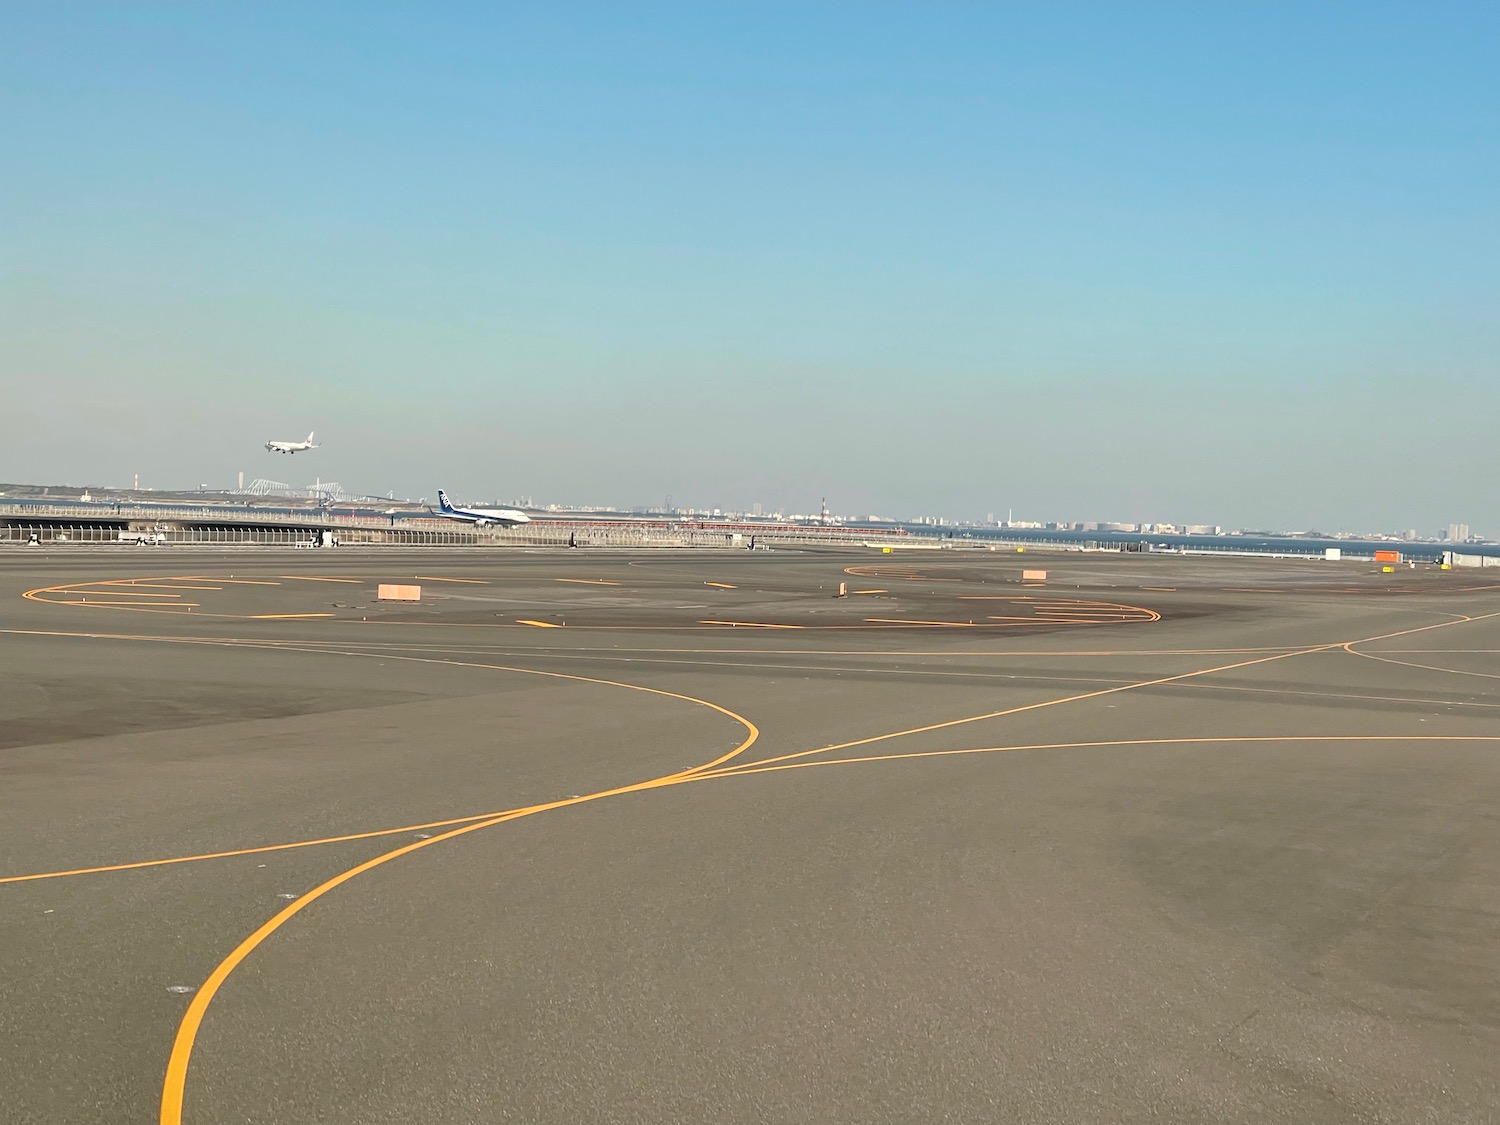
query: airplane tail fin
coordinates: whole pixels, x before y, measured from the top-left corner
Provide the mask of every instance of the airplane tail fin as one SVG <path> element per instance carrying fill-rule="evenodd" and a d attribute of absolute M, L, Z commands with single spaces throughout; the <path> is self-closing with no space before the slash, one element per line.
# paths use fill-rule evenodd
<path fill-rule="evenodd" d="M 310 446 L 311 446 L 313 442 L 314 432 L 310 432 L 305 442 Z"/>
<path fill-rule="evenodd" d="M 440 488 L 437 492 L 440 508 L 442 511 L 451 511 L 452 507 L 448 500 L 445 491 Z"/>

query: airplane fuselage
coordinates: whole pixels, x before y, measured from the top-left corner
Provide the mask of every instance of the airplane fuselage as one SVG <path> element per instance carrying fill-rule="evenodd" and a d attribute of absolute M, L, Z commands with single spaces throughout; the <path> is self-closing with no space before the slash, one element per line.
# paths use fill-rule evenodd
<path fill-rule="evenodd" d="M 511 526 L 530 522 L 530 517 L 523 512 L 513 509 L 488 509 L 459 507 L 451 504 L 442 489 L 438 493 L 440 509 L 436 514 L 449 519 L 473 523 L 477 528 L 490 525 L 503 526 Z"/>
<path fill-rule="evenodd" d="M 455 508 L 450 511 L 441 511 L 437 513 L 451 519 L 475 523 L 478 527 L 490 524 L 503 525 L 511 525 L 530 522 L 529 516 L 517 510 L 509 509 L 477 509 Z"/>
<path fill-rule="evenodd" d="M 266 451 L 287 454 L 294 454 L 301 451 L 306 451 L 316 447 L 313 443 L 313 433 L 309 433 L 308 437 L 302 441 L 268 441 L 265 445 Z"/>

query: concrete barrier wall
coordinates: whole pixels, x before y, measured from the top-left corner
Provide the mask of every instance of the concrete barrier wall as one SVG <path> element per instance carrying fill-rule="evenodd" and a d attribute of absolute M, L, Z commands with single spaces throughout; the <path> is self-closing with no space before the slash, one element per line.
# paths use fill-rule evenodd
<path fill-rule="evenodd" d="M 1457 552 L 1445 552 L 1444 561 L 1448 562 L 1455 567 L 1485 567 L 1500 566 L 1500 558 Z"/>
<path fill-rule="evenodd" d="M 541 520 L 511 528 L 477 528 L 452 521 L 418 515 L 407 517 L 354 517 L 316 511 L 260 511 L 242 506 L 38 504 L 0 501 L 0 541 L 26 541 L 34 534 L 43 542 L 117 542 L 120 531 L 150 533 L 166 544 L 255 545 L 309 545 L 320 529 L 333 532 L 341 545 L 492 546 L 661 547 L 666 548 L 743 549 L 751 545 L 788 544 L 861 545 L 872 538 L 872 532 L 835 528 L 753 530 L 684 526 L 633 526 L 605 521 L 597 525 Z M 878 537 L 900 541 L 903 546 L 921 545 L 922 537 L 902 536 Z"/>
<path fill-rule="evenodd" d="M 748 550 L 752 538 L 757 547 L 878 546 L 856 532 L 772 533 L 735 537 L 719 531 L 694 529 L 623 529 L 537 523 L 508 529 L 475 530 L 448 526 L 431 529 L 338 527 L 333 530 L 340 547 L 368 546 L 515 547 L 642 548 L 728 550 Z M 176 527 L 153 525 L 138 529 L 160 539 L 160 545 L 311 547 L 317 535 L 316 528 L 238 526 Z M 13 521 L 0 524 L 0 541 L 24 543 L 34 534 L 42 543 L 120 543 L 121 527 Z M 902 547 L 946 547 L 951 541 L 911 539 L 903 540 Z"/>

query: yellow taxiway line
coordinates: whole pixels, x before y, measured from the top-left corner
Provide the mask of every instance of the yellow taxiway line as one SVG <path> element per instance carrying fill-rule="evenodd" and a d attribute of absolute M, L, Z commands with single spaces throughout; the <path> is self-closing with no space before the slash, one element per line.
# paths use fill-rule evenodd
<path fill-rule="evenodd" d="M 160 598 L 165 596 L 158 592 L 134 592 L 130 590 L 113 587 L 106 589 L 86 589 L 82 585 L 78 585 L 55 591 L 62 594 L 85 596 L 135 598 Z"/>
<path fill-rule="evenodd" d="M 470 822 L 438 836 L 405 845 L 341 872 L 288 905 L 245 939 L 216 968 L 194 998 L 178 1029 L 164 1079 L 160 1119 L 164 1125 L 178 1125 L 181 1119 L 188 1062 L 195 1037 L 212 998 L 234 969 L 274 932 L 312 902 L 368 870 L 435 843 L 524 816 L 594 800 L 691 781 L 714 779 L 748 773 L 867 761 L 1007 751 L 1026 747 L 992 747 L 807 761 L 807 756 L 876 743 L 900 737 L 1192 678 L 1296 656 L 1341 649 L 1357 655 L 1354 646 L 1497 617 L 1500 613 L 1490 613 L 1349 641 L 1302 647 L 1257 659 L 1131 683 L 1019 707 L 846 742 L 723 769 L 718 767 L 742 754 L 757 738 L 759 732 L 748 720 L 710 702 L 656 689 L 554 672 L 421 657 L 356 652 L 273 643 L 203 641 L 186 638 L 119 638 L 215 644 L 227 647 L 262 647 L 297 651 L 513 671 L 581 682 L 606 684 L 699 703 L 739 720 L 751 733 L 737 748 L 701 766 L 626 786 L 559 801 L 502 812 Z M 1149 745 L 1161 742 L 1203 743 L 1247 741 L 1500 741 L 1500 736 L 1347 735 L 1337 736 L 1285 736 L 1136 740 L 1095 745 Z M 1082 747 L 1089 743 L 1039 744 L 1036 748 Z"/>
<path fill-rule="evenodd" d="M 277 586 L 282 584 L 278 581 L 267 579 L 263 580 L 237 579 L 232 577 L 223 578 L 207 575 L 183 576 L 185 580 L 194 580 L 211 581 L 236 585 L 254 585 Z"/>
<path fill-rule="evenodd" d="M 1310 742 L 1315 743 L 1360 742 L 1500 742 L 1500 735 L 1376 735 L 1288 735 L 1266 736 L 1216 736 L 1037 744 L 910 752 L 795 762 L 762 766 L 752 763 L 745 766 L 707 772 L 685 780 L 699 781 L 826 766 L 1029 751 L 1142 747 L 1201 744 Z"/>
<path fill-rule="evenodd" d="M 131 580 L 103 580 L 100 584 L 127 586 L 134 588 L 192 591 L 221 591 L 223 587 L 215 586 L 208 586 L 186 585 L 174 582 L 154 582 Z"/>
<path fill-rule="evenodd" d="M 803 628 L 803 626 L 790 624 L 720 620 L 701 620 L 699 624 L 726 627 L 794 630 Z"/>

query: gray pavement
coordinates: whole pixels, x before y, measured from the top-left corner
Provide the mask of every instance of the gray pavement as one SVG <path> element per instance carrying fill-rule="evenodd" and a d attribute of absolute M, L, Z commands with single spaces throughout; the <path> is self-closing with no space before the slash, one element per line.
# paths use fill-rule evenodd
<path fill-rule="evenodd" d="M 1286 1122 L 1496 1122 L 1500 1047 L 1500 765 L 1500 589 L 1482 575 L 1305 561 L 997 552 L 136 551 L 82 548 L 0 553 L 0 880 L 0 1118 L 7 1122 Z M 421 605 L 376 603 L 375 582 L 421 582 Z M 1021 567 L 1048 569 L 1045 586 L 1021 585 Z"/>

